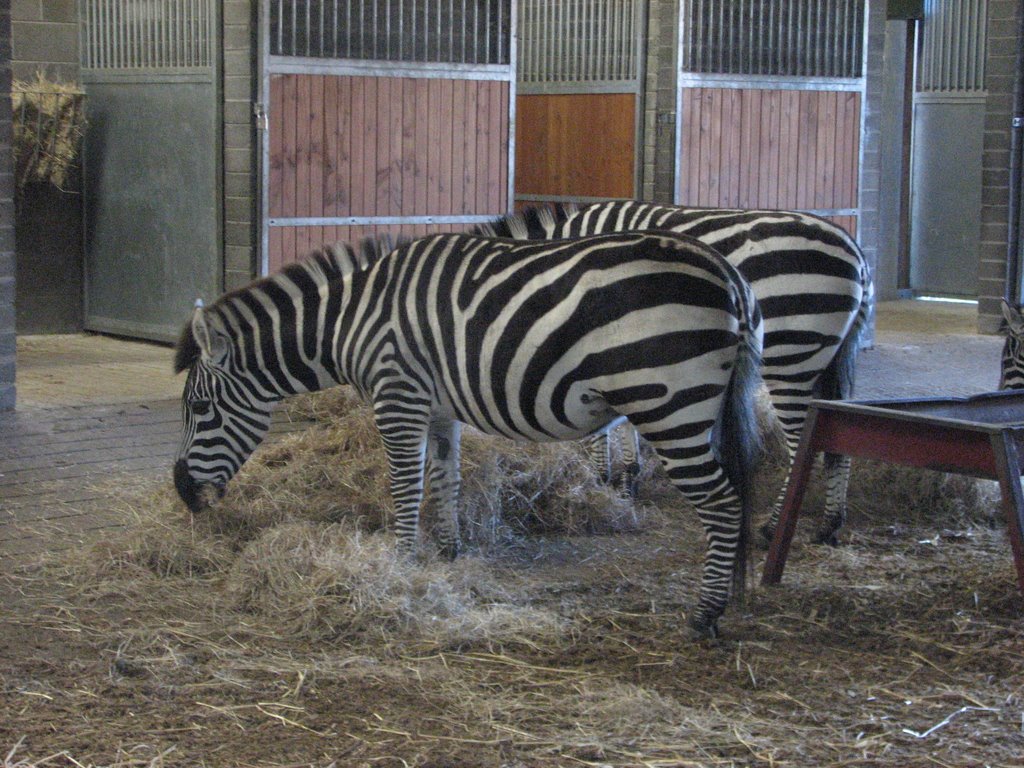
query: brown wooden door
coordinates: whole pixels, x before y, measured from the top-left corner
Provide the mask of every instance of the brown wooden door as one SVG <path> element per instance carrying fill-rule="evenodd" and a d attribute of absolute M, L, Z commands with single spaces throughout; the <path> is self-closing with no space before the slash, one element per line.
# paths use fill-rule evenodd
<path fill-rule="evenodd" d="M 515 168 L 516 194 L 540 198 L 576 197 L 631 198 L 636 197 L 635 170 L 636 144 L 636 95 L 632 93 L 523 94 L 517 97 L 516 158 Z"/>
<path fill-rule="evenodd" d="M 273 271 L 322 244 L 342 240 L 352 242 L 386 233 L 412 236 L 469 226 L 472 216 L 482 220 L 508 212 L 509 81 L 431 77 L 386 77 L 347 75 L 277 74 L 270 76 L 268 187 L 269 233 L 267 247 L 267 271 Z"/>
<path fill-rule="evenodd" d="M 861 95 L 858 91 L 692 87 L 682 88 L 677 201 L 684 205 L 717 207 L 798 209 L 822 212 L 855 235 L 860 141 Z"/>

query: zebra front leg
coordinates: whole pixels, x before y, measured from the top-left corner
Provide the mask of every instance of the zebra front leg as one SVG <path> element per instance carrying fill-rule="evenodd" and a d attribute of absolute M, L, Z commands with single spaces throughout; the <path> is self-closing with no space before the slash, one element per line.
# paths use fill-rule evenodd
<path fill-rule="evenodd" d="M 418 544 L 419 518 L 424 490 L 424 474 L 427 425 L 396 418 L 385 409 L 375 404 L 375 421 L 382 438 L 388 462 L 390 491 L 395 510 L 395 529 L 399 551 L 406 554 L 414 554 Z"/>
<path fill-rule="evenodd" d="M 461 486 L 460 460 L 462 423 L 450 420 L 431 422 L 428 432 L 428 472 L 430 488 L 430 505 L 436 512 L 435 534 L 441 554 L 452 561 L 458 554 L 461 545 L 458 508 Z"/>

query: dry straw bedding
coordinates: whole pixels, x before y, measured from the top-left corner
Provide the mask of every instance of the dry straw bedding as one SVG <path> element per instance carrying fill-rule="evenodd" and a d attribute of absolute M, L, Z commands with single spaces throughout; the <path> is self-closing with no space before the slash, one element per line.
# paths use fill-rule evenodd
<path fill-rule="evenodd" d="M 58 765 L 615 766 L 1024 765 L 1024 662 L 1020 603 L 990 484 L 875 465 L 858 466 L 851 490 L 854 518 L 838 550 L 797 543 L 781 589 L 756 589 L 722 619 L 723 640 L 699 645 L 686 642 L 684 614 L 698 584 L 702 545 L 696 519 L 654 469 L 642 481 L 643 499 L 635 507 L 594 483 L 574 446 L 517 446 L 469 433 L 464 447 L 466 555 L 450 564 L 428 554 L 412 562 L 396 557 L 389 525 L 382 453 L 366 412 L 340 392 L 296 402 L 296 414 L 317 420 L 311 428 L 260 449 L 213 512 L 191 520 L 166 486 L 114 497 L 130 522 L 122 533 L 41 566 L 6 575 L 0 639 L 0 742 L 9 750 L 3 766 Z M 761 472 L 762 508 L 773 498 L 785 462 L 774 444 Z"/>

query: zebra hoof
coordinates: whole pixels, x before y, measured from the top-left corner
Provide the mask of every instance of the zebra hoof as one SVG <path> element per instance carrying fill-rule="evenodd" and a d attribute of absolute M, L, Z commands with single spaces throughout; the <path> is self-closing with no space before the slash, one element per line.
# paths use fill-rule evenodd
<path fill-rule="evenodd" d="M 759 528 L 759 535 L 756 542 L 759 549 L 764 550 L 768 550 L 775 535 L 775 527 L 768 523 L 766 523 Z"/>
<path fill-rule="evenodd" d="M 461 549 L 458 542 L 446 542 L 439 545 L 439 555 L 444 559 L 450 562 L 454 561 L 458 556 Z"/>
<path fill-rule="evenodd" d="M 717 620 L 709 619 L 699 614 L 690 618 L 687 623 L 687 637 L 692 642 L 699 642 L 713 640 L 717 639 L 719 635 Z"/>
<path fill-rule="evenodd" d="M 813 536 L 812 542 L 817 545 L 825 545 L 833 547 L 839 547 L 839 542 L 837 530 L 830 527 L 819 529 Z"/>

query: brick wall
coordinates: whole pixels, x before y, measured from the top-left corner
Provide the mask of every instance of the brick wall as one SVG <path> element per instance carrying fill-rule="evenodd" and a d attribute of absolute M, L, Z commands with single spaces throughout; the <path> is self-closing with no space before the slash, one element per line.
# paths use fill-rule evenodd
<path fill-rule="evenodd" d="M 231 291 L 249 282 L 259 269 L 255 262 L 258 216 L 256 204 L 258 184 L 257 143 L 253 113 L 259 81 L 256 75 L 256 22 L 257 2 L 253 0 L 224 0 L 223 11 L 224 175 L 224 288 Z"/>
<path fill-rule="evenodd" d="M 989 0 L 988 53 L 986 64 L 986 88 L 987 92 L 982 179 L 982 199 L 978 294 L 979 298 L 978 330 L 984 333 L 998 332 L 1001 319 L 999 302 L 1006 290 L 1008 225 L 1010 134 L 1016 55 L 1017 14 L 1019 5 L 1018 0 Z"/>
<path fill-rule="evenodd" d="M 867 63 L 865 73 L 865 91 L 863 113 L 862 155 L 859 182 L 859 198 L 860 218 L 858 224 L 857 240 L 873 273 L 877 271 L 880 243 L 880 232 L 879 221 L 882 109 L 884 93 L 884 63 L 886 16 L 885 3 L 869 3 L 867 26 Z M 873 320 L 863 340 L 865 344 L 872 345 L 874 338 L 874 325 Z"/>
<path fill-rule="evenodd" d="M 15 278 L 13 176 L 11 168 L 11 110 L 9 97 L 11 80 L 11 0 L 0 0 L 0 411 L 13 410 L 15 403 L 15 323 L 14 300 Z"/>
<path fill-rule="evenodd" d="M 77 82 L 79 73 L 79 37 L 77 19 L 77 0 L 11 0 L 11 10 L 13 49 L 12 55 L 13 77 L 20 79 L 34 78 L 36 71 L 43 70 L 50 78 L 68 82 Z"/>
<path fill-rule="evenodd" d="M 675 117 L 677 94 L 677 60 L 678 0 L 650 0 L 648 20 L 648 40 L 643 129 L 644 135 L 641 190 L 643 199 L 665 203 L 674 202 L 675 172 Z"/>

